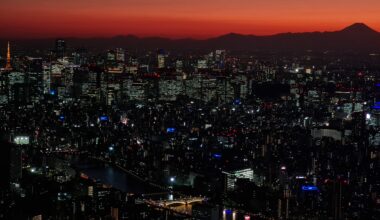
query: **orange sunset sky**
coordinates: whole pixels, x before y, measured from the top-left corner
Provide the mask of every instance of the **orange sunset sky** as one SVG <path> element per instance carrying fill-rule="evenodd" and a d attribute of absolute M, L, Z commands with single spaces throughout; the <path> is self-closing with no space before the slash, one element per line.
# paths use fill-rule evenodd
<path fill-rule="evenodd" d="M 207 38 L 232 32 L 246 34 L 266 35 L 285 32 L 332 31 L 341 29 L 355 22 L 363 22 L 380 32 L 380 0 L 1 0 L 0 13 L 0 38 L 83 37 L 108 37 L 117 35 L 158 36 L 174 38 L 190 37 L 195 38 Z"/>

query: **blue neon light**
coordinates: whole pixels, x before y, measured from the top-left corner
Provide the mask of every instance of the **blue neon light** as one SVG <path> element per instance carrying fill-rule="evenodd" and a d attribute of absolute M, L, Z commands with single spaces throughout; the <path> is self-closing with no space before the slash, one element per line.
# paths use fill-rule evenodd
<path fill-rule="evenodd" d="M 217 154 L 213 154 L 213 156 L 215 159 L 219 159 L 222 158 L 222 155 L 220 154 L 215 153 Z"/>
<path fill-rule="evenodd" d="M 50 90 L 49 93 L 51 95 L 56 95 L 56 90 Z"/>
<path fill-rule="evenodd" d="M 228 215 L 232 214 L 232 210 L 227 209 L 226 208 L 225 213 Z"/>
<path fill-rule="evenodd" d="M 108 121 L 108 116 L 100 116 L 99 120 L 100 118 L 100 121 Z"/>
<path fill-rule="evenodd" d="M 175 128 L 167 128 L 167 133 L 173 133 L 177 130 Z"/>
<path fill-rule="evenodd" d="M 59 120 L 63 121 L 65 118 L 62 114 L 60 117 L 59 115 Z"/>
<path fill-rule="evenodd" d="M 318 191 L 318 187 L 314 186 L 302 186 L 302 190 L 305 191 Z"/>
<path fill-rule="evenodd" d="M 376 87 L 380 87 L 380 83 L 376 83 L 375 85 Z"/>

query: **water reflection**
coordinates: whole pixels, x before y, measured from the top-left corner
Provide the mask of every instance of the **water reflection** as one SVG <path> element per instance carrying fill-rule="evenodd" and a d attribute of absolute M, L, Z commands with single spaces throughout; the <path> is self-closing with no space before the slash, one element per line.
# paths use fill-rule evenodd
<path fill-rule="evenodd" d="M 192 214 L 192 205 L 190 204 L 186 205 L 183 205 L 171 206 L 171 209 L 175 210 L 177 212 L 188 214 Z"/>
<path fill-rule="evenodd" d="M 127 174 L 118 168 L 104 163 L 87 159 L 82 160 L 76 159 L 73 164 L 79 171 L 84 173 L 92 179 L 94 179 L 102 183 L 111 185 L 113 187 L 128 193 L 135 193 L 139 194 L 159 192 L 160 190 L 153 187 Z"/>
<path fill-rule="evenodd" d="M 142 198 L 149 200 L 150 199 L 157 201 L 163 200 L 168 201 L 172 201 L 176 199 L 177 195 L 167 192 L 162 192 L 162 189 L 158 189 L 153 187 L 148 184 L 141 181 L 127 174 L 118 168 L 98 161 L 87 159 L 81 159 L 77 158 L 71 163 L 76 167 L 79 172 L 86 174 L 89 178 L 94 179 L 102 183 L 111 185 L 113 187 L 128 193 L 141 194 Z M 192 204 L 176 204 L 169 207 L 176 212 L 191 214 L 192 212 Z"/>

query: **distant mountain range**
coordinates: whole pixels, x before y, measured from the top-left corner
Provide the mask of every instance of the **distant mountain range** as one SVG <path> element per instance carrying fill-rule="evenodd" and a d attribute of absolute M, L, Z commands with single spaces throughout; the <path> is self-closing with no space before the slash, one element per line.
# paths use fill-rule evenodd
<path fill-rule="evenodd" d="M 170 39 L 158 37 L 152 37 L 142 38 L 131 35 L 125 36 L 118 36 L 110 38 L 69 38 L 65 39 L 69 47 L 77 48 L 82 47 L 90 49 L 102 50 L 119 47 L 130 49 L 155 49 L 159 48 L 181 50 L 201 50 L 224 49 L 235 51 L 262 51 L 285 52 L 293 52 L 310 50 L 322 52 L 325 51 L 356 52 L 360 53 L 365 52 L 380 52 L 380 33 L 362 23 L 356 23 L 339 31 L 329 32 L 286 33 L 277 34 L 268 36 L 245 35 L 232 33 L 204 40 L 188 39 Z M 37 39 L 33 40 L 19 40 L 15 42 L 19 47 L 36 48 L 45 49 L 54 47 L 54 39 Z"/>

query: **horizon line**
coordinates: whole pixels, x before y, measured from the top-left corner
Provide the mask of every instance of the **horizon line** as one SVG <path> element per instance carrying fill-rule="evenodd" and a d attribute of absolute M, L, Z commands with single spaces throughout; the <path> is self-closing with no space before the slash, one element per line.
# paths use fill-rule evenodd
<path fill-rule="evenodd" d="M 180 37 L 172 37 L 164 35 L 145 35 L 129 33 L 127 34 L 119 34 L 108 36 L 68 36 L 64 37 L 62 36 L 40 37 L 31 37 L 27 38 L 13 37 L 0 37 L 2 41 L 7 39 L 7 41 L 28 40 L 44 40 L 67 39 L 107 39 L 121 37 L 133 37 L 141 39 L 158 38 L 166 39 L 171 40 L 207 40 L 221 37 L 229 35 L 251 36 L 256 37 L 267 37 L 279 35 L 284 34 L 296 34 L 319 33 L 333 33 L 342 31 L 352 26 L 357 25 L 362 25 L 380 34 L 380 31 L 376 30 L 362 22 L 356 22 L 344 27 L 340 29 L 331 31 L 307 31 L 301 32 L 303 31 L 297 32 L 281 32 L 270 34 L 265 34 L 261 35 L 252 33 L 248 34 L 233 32 L 227 32 L 223 34 L 216 35 L 205 37 L 196 37 L 192 36 L 184 37 L 186 36 Z M 9 38 L 13 38 L 12 40 Z"/>

